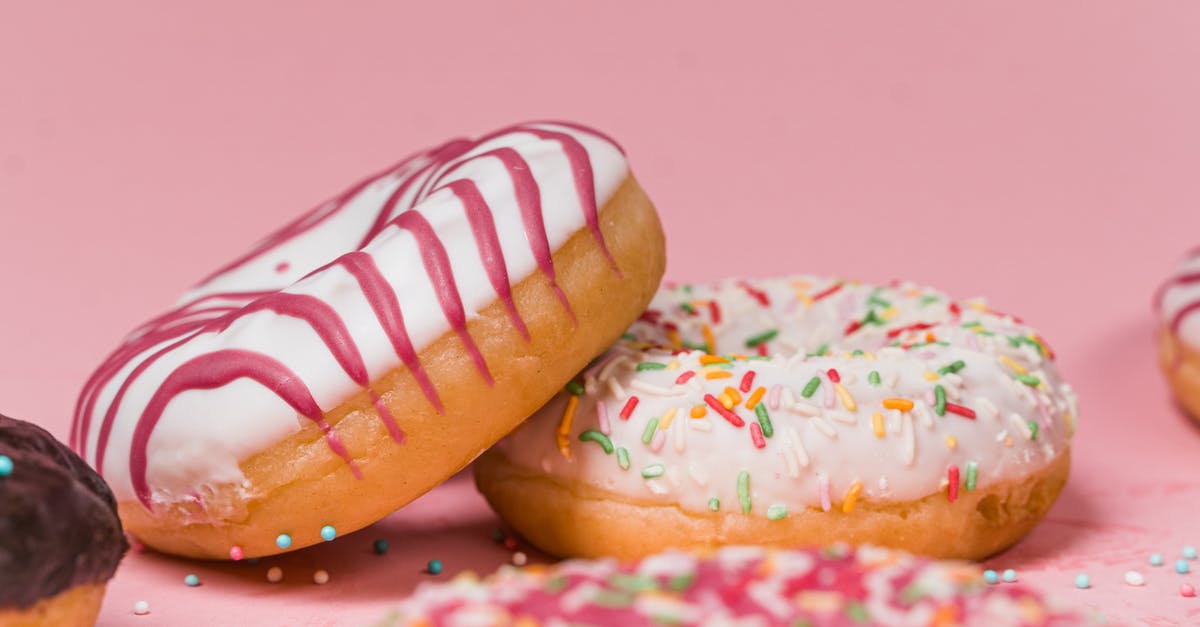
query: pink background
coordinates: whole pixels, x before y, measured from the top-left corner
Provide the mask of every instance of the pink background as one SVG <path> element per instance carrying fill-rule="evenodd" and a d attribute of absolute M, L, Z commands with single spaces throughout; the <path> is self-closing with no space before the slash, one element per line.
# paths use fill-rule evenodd
<path fill-rule="evenodd" d="M 1200 575 L 1177 576 L 1169 567 L 1184 544 L 1200 545 L 1200 433 L 1174 409 L 1153 363 L 1151 293 L 1171 265 L 1200 236 L 1200 5 L 1189 3 L 885 3 L 866 9 L 764 5 L 706 9 L 694 3 L 482 3 L 476 7 L 342 3 L 139 5 L 123 2 L 60 4 L 2 2 L 0 23 L 0 410 L 65 433 L 75 396 L 86 375 L 129 328 L 166 306 L 185 287 L 280 223 L 369 171 L 427 144 L 529 118 L 560 117 L 595 125 L 621 140 L 668 229 L 669 277 L 682 280 L 804 271 L 880 281 L 902 276 L 962 295 L 982 294 L 1040 326 L 1061 355 L 1061 367 L 1080 392 L 1083 410 L 1072 480 L 1051 517 L 1017 548 L 993 560 L 1053 594 L 1117 620 L 1153 624 L 1200 621 L 1200 600 L 1179 597 L 1179 582 L 1200 583 Z M 100 624 L 326 624 L 371 622 L 422 578 L 420 564 L 441 557 L 449 574 L 466 567 L 490 570 L 508 555 L 487 537 L 495 522 L 468 482 L 453 482 L 369 531 L 278 559 L 289 579 L 276 587 L 262 581 L 268 563 L 210 566 L 145 554 L 130 555 L 111 585 Z M 368 554 L 372 538 L 391 537 L 393 552 L 381 559 Z M 1125 587 L 1120 575 L 1134 567 L 1148 576 L 1145 588 Z M 1093 590 L 1076 591 L 1070 583 L 1077 571 L 1091 574 Z M 309 583 L 314 568 L 327 568 L 334 580 L 322 588 Z M 129 611 L 138 598 L 151 602 L 152 614 L 136 619 Z M 1145 566 L 1152 550 L 1168 556 L 1167 568 Z M 199 573 L 203 587 L 182 586 L 187 572 Z"/>

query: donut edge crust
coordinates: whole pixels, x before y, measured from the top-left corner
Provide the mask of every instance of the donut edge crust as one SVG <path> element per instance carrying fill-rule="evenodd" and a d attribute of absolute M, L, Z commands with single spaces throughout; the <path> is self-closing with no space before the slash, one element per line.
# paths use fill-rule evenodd
<path fill-rule="evenodd" d="M 44 598 L 29 607 L 21 608 L 0 608 L 0 625 L 7 627 L 91 626 L 96 623 L 106 589 L 106 583 L 82 584 L 71 587 L 51 597 Z"/>
<path fill-rule="evenodd" d="M 1165 325 L 1159 329 L 1158 339 L 1159 365 L 1177 402 L 1187 416 L 1200 425 L 1200 351 L 1191 346 L 1171 332 L 1170 327 Z"/>
<path fill-rule="evenodd" d="M 230 547 L 239 546 L 246 558 L 284 552 L 275 544 L 278 534 L 290 534 L 293 549 L 322 542 L 320 528 L 332 524 L 340 536 L 374 523 L 451 477 L 545 403 L 593 358 L 611 345 L 644 310 L 656 291 L 666 266 L 664 237 L 655 208 L 631 173 L 599 212 L 600 229 L 622 275 L 617 275 L 586 226 L 552 254 L 558 284 L 576 313 L 577 326 L 559 302 L 546 278 L 537 271 L 513 285 L 512 296 L 532 336 L 528 344 L 513 325 L 498 298 L 479 312 L 466 325 L 494 375 L 495 386 L 488 388 L 458 337 L 450 330 L 418 354 L 445 405 L 440 415 L 428 401 L 408 369 L 401 365 L 371 384 L 406 435 L 403 445 L 392 440 L 365 389 L 323 415 L 362 473 L 356 480 L 348 464 L 331 451 L 320 429 L 306 420 L 299 431 L 240 463 L 245 482 L 212 486 L 204 497 L 206 508 L 184 502 L 157 506 L 152 513 L 134 499 L 118 503 L 123 523 L 142 543 L 160 551 L 193 558 L 230 559 Z M 231 512 L 216 518 L 210 511 Z"/>
<path fill-rule="evenodd" d="M 537 547 L 561 557 L 638 559 L 666 549 L 710 549 L 723 545 L 743 544 L 788 547 L 823 545 L 838 541 L 887 547 L 940 559 L 982 559 L 1011 546 L 1032 530 L 1051 508 L 1067 481 L 1070 463 L 1069 450 L 1065 450 L 1047 466 L 1018 481 L 1005 482 L 968 491 L 959 490 L 957 502 L 950 503 L 943 491 L 912 502 L 878 503 L 860 500 L 851 513 L 843 513 L 836 503 L 830 512 L 810 508 L 773 522 L 758 512 L 747 517 L 733 504 L 723 504 L 724 512 L 707 515 L 685 511 L 676 505 L 633 501 L 623 496 L 518 467 L 496 448 L 482 456 L 474 465 L 475 482 L 495 511 L 511 526 Z"/>

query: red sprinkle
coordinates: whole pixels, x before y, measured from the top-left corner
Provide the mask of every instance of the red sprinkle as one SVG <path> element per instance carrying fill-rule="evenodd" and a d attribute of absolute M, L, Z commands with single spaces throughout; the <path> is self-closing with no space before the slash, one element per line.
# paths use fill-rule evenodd
<path fill-rule="evenodd" d="M 743 427 L 745 423 L 743 419 L 722 405 L 720 401 L 710 394 L 705 394 L 704 399 L 707 404 L 715 411 L 736 427 Z"/>
<path fill-rule="evenodd" d="M 951 302 L 949 306 L 949 310 L 952 315 L 957 318 L 961 315 L 961 310 L 959 306 L 956 302 Z"/>
<path fill-rule="evenodd" d="M 1043 337 L 1037 334 L 1032 335 L 1036 341 L 1040 344 L 1047 354 L 1047 358 L 1053 361 L 1055 360 L 1055 353 L 1048 343 L 1047 343 Z"/>
<path fill-rule="evenodd" d="M 931 328 L 936 325 L 929 323 L 916 323 L 890 330 L 887 334 L 888 339 L 892 339 L 908 331 L 918 331 Z"/>
<path fill-rule="evenodd" d="M 756 375 L 755 371 L 751 370 L 744 374 L 738 389 L 743 393 L 748 393 L 751 389 Z"/>
<path fill-rule="evenodd" d="M 845 336 L 851 335 L 862 327 L 862 321 L 856 320 L 850 323 L 846 328 L 844 332 Z"/>
<path fill-rule="evenodd" d="M 974 410 L 964 406 L 947 402 L 945 406 L 946 411 L 953 413 L 972 420 L 976 419 L 976 414 Z"/>
<path fill-rule="evenodd" d="M 676 385 L 681 385 L 685 383 L 693 377 L 696 373 L 692 369 L 684 372 L 678 376 L 675 382 Z"/>
<path fill-rule="evenodd" d="M 759 356 L 768 356 L 768 351 L 766 343 L 761 343 L 757 346 L 756 351 Z"/>
<path fill-rule="evenodd" d="M 739 281 L 739 286 L 741 287 L 764 307 L 770 307 L 770 302 L 768 296 L 763 292 L 753 287 L 744 281 Z"/>
<path fill-rule="evenodd" d="M 651 324 L 657 324 L 662 316 L 662 312 L 658 310 L 648 309 L 640 316 L 639 320 L 647 322 Z"/>
<path fill-rule="evenodd" d="M 836 369 L 830 369 L 826 372 L 831 382 L 836 383 L 840 383 L 840 375 Z"/>
<path fill-rule="evenodd" d="M 755 447 L 759 449 L 765 448 L 766 444 L 760 425 L 756 422 L 750 423 L 750 430 L 751 438 Z"/>
<path fill-rule="evenodd" d="M 515 551 L 518 547 L 517 541 L 515 537 L 511 535 L 506 535 L 503 541 L 503 546 L 507 549 L 511 551 Z"/>
<path fill-rule="evenodd" d="M 718 303 L 714 300 L 709 301 L 710 316 L 713 324 L 719 324 L 721 319 L 721 311 Z"/>
<path fill-rule="evenodd" d="M 949 482 L 947 495 L 948 501 L 952 503 L 956 501 L 958 497 L 959 479 L 959 468 L 955 465 L 950 465 L 948 468 L 948 478 Z"/>
<path fill-rule="evenodd" d="M 622 420 L 628 420 L 639 402 L 639 398 L 636 396 L 631 396 L 626 403 L 619 415 Z"/>
<path fill-rule="evenodd" d="M 819 301 L 837 292 L 842 289 L 843 285 L 842 283 L 837 283 L 820 292 L 812 297 L 812 301 L 815 302 Z"/>

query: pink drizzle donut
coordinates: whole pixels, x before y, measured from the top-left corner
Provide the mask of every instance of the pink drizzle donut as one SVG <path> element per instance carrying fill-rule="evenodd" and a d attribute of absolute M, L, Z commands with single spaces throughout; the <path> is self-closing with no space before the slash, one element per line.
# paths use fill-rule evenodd
<path fill-rule="evenodd" d="M 182 554 L 218 557 L 236 547 L 246 556 L 317 542 L 324 525 L 346 532 L 370 523 L 451 475 L 524 417 L 566 380 L 561 366 L 589 359 L 637 315 L 661 275 L 663 242 L 653 208 L 632 178 L 619 145 L 599 132 L 563 121 L 515 125 L 473 140 L 458 139 L 417 154 L 360 182 L 281 229 L 186 292 L 174 308 L 135 329 L 88 380 L 78 400 L 70 442 L 112 485 L 128 527 L 153 546 Z M 596 290 L 604 290 L 612 310 L 588 316 Z M 300 510 L 314 507 L 320 515 L 301 515 Z"/>
<path fill-rule="evenodd" d="M 1176 398 L 1187 413 L 1195 420 L 1200 422 L 1200 247 L 1191 251 L 1176 267 L 1158 291 L 1155 301 L 1160 320 L 1159 349 L 1161 367 Z"/>

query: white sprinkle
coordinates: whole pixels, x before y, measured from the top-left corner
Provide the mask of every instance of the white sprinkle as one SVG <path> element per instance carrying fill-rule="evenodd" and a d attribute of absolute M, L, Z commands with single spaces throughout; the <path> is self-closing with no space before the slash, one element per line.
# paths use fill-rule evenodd
<path fill-rule="evenodd" d="M 962 376 L 956 373 L 948 372 L 941 376 L 941 380 L 954 386 L 958 387 L 962 386 L 963 382 Z"/>
<path fill-rule="evenodd" d="M 944 385 L 943 388 L 945 390 L 947 398 L 953 402 L 957 402 L 961 399 L 961 395 L 957 388 L 952 385 Z"/>
<path fill-rule="evenodd" d="M 770 389 L 767 395 L 767 404 L 769 409 L 773 411 L 777 410 L 779 408 L 780 396 L 782 390 L 782 386 L 778 384 L 774 384 Z"/>
<path fill-rule="evenodd" d="M 607 381 L 607 385 L 614 399 L 626 399 L 627 395 L 623 387 L 617 382 L 616 378 L 609 378 Z"/>
<path fill-rule="evenodd" d="M 914 404 L 914 408 L 913 413 L 915 413 L 922 426 L 928 429 L 933 429 L 933 421 L 932 416 L 925 404 L 917 400 Z"/>
<path fill-rule="evenodd" d="M 907 466 L 912 465 L 915 459 L 915 430 L 910 413 L 904 413 L 902 417 L 901 431 L 903 435 L 903 441 L 900 459 L 903 464 Z"/>
<path fill-rule="evenodd" d="M 851 415 L 839 412 L 831 412 L 831 417 L 834 421 L 850 425 L 857 425 L 857 418 Z"/>
<path fill-rule="evenodd" d="M 590 396 L 596 396 L 598 389 L 598 383 L 595 377 L 591 375 L 587 375 L 584 380 L 584 393 Z"/>
<path fill-rule="evenodd" d="M 650 480 L 645 480 L 644 483 L 651 492 L 656 495 L 661 495 L 666 494 L 670 491 L 658 481 L 652 479 Z"/>
<path fill-rule="evenodd" d="M 804 401 L 797 401 L 789 405 L 788 410 L 799 415 L 809 417 L 821 415 L 822 410 L 818 407 Z"/>
<path fill-rule="evenodd" d="M 793 478 L 799 477 L 799 468 L 798 463 L 795 458 L 795 454 L 791 447 L 784 447 L 779 452 L 785 463 L 789 476 Z"/>
<path fill-rule="evenodd" d="M 630 387 L 646 394 L 656 396 L 680 396 L 686 394 L 686 389 L 681 386 L 676 386 L 672 388 L 667 388 L 651 384 L 639 378 L 633 378 L 630 383 Z"/>
<path fill-rule="evenodd" d="M 822 474 L 818 474 L 819 492 L 822 510 L 827 512 L 831 510 L 830 487 L 828 477 Z"/>
<path fill-rule="evenodd" d="M 630 361 L 624 357 L 617 357 L 605 364 L 600 370 L 597 376 L 600 381 L 608 382 L 611 378 L 612 371 L 622 363 Z"/>
<path fill-rule="evenodd" d="M 818 416 L 812 418 L 812 424 L 822 433 L 831 439 L 837 439 L 837 433 L 833 427 L 823 417 Z"/>
<path fill-rule="evenodd" d="M 520 567 L 526 565 L 528 560 L 527 554 L 521 551 L 517 551 L 513 553 L 511 560 L 513 565 Z"/>
<path fill-rule="evenodd" d="M 140 600 L 135 603 L 133 607 L 133 613 L 136 615 L 147 615 L 150 611 L 150 606 L 148 602 L 143 600 Z"/>
<path fill-rule="evenodd" d="M 785 433 L 795 453 L 797 459 L 802 467 L 808 467 L 810 460 L 808 453 L 803 445 L 800 437 L 793 427 L 787 426 Z"/>
<path fill-rule="evenodd" d="M 898 410 L 892 409 L 886 411 L 887 419 L 887 427 L 889 432 L 893 434 L 900 434 L 902 431 L 902 424 L 901 419 L 902 413 Z"/>
<path fill-rule="evenodd" d="M 1130 570 L 1124 574 L 1124 579 L 1125 583 L 1131 586 L 1142 586 L 1145 582 L 1143 575 L 1137 571 Z"/>
<path fill-rule="evenodd" d="M 694 376 L 684 385 L 693 392 L 699 394 L 704 392 L 704 386 L 699 376 Z"/>
<path fill-rule="evenodd" d="M 1033 433 L 1027 422 L 1018 414 L 1014 412 L 1009 414 L 1010 423 L 1027 439 L 1033 439 Z"/>
<path fill-rule="evenodd" d="M 330 578 L 329 573 L 325 570 L 321 569 L 314 572 L 313 576 L 313 580 L 315 584 L 319 585 L 323 585 L 329 582 Z"/>
<path fill-rule="evenodd" d="M 663 430 L 656 429 L 649 445 L 652 451 L 659 452 L 662 448 L 666 439 L 666 434 Z"/>
<path fill-rule="evenodd" d="M 711 432 L 712 426 L 709 420 L 705 419 L 693 419 L 689 418 L 688 423 L 689 427 L 695 430 L 703 432 Z"/>
<path fill-rule="evenodd" d="M 998 408 L 987 397 L 979 397 L 975 399 L 975 404 L 986 417 L 995 418 L 999 413 Z"/>
<path fill-rule="evenodd" d="M 690 477 L 698 486 L 703 487 L 707 486 L 707 475 L 702 467 L 694 461 L 688 465 L 688 473 Z"/>
<path fill-rule="evenodd" d="M 857 381 L 857 377 L 854 372 L 850 371 L 844 372 L 846 373 L 841 373 L 841 377 L 843 385 L 852 385 Z"/>
<path fill-rule="evenodd" d="M 887 375 L 884 381 L 885 385 L 890 389 L 895 389 L 898 383 L 898 379 L 899 377 L 898 372 L 895 371 Z"/>
<path fill-rule="evenodd" d="M 685 450 L 686 438 L 686 429 L 682 423 L 689 418 L 676 418 L 672 425 L 672 429 L 674 434 L 674 447 L 676 451 L 681 453 Z M 681 408 L 676 408 L 676 416 L 684 416 L 684 410 Z"/>
<path fill-rule="evenodd" d="M 835 405 L 835 392 L 833 384 L 827 380 L 823 382 L 822 387 L 824 391 L 824 406 L 827 408 L 833 408 Z"/>
<path fill-rule="evenodd" d="M 783 404 L 789 406 L 797 402 L 798 402 L 790 388 L 783 388 L 782 395 L 782 400 Z"/>

